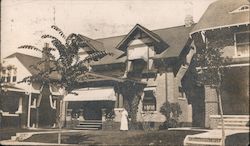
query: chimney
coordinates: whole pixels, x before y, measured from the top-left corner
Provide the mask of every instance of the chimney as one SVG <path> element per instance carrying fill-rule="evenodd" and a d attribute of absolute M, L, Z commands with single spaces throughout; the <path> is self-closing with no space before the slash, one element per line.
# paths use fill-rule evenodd
<path fill-rule="evenodd" d="M 186 15 L 184 22 L 185 22 L 185 27 L 190 27 L 194 24 L 193 17 L 192 15 Z"/>
<path fill-rule="evenodd" d="M 45 45 L 43 49 L 42 56 L 42 61 L 44 61 L 43 69 L 46 70 L 48 70 L 50 66 L 49 59 L 49 52 L 50 54 L 49 49 L 49 44 L 47 43 L 45 43 Z"/>
<path fill-rule="evenodd" d="M 189 27 L 193 25 L 194 24 L 193 17 L 193 4 L 192 0 L 185 0 L 185 10 L 184 8 L 185 14 L 185 18 L 184 23 L 185 21 L 185 27 Z"/>

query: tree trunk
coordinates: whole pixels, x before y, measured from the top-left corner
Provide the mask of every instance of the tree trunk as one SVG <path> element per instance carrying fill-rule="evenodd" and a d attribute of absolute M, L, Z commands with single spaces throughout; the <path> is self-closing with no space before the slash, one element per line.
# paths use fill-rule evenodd
<path fill-rule="evenodd" d="M 137 95 L 135 94 L 131 102 L 132 102 L 131 105 L 130 109 L 131 107 L 131 125 L 133 129 L 137 129 L 138 128 L 136 122 L 137 124 L 137 118 L 138 106 L 141 98 Z"/>
<path fill-rule="evenodd" d="M 222 129 L 221 133 L 222 131 L 222 141 L 221 145 L 224 146 L 225 146 L 225 134 L 224 121 L 223 112 L 222 103 L 221 96 L 220 87 L 219 87 L 216 89 L 217 93 L 218 100 L 219 104 L 220 112 L 221 119 L 222 127 L 221 131 Z"/>

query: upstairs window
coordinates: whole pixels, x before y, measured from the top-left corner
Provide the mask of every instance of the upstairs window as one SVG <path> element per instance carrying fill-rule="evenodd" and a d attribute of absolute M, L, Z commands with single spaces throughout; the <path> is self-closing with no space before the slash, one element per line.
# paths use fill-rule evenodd
<path fill-rule="evenodd" d="M 12 66 L 8 66 L 6 69 L 2 70 L 1 74 L 1 78 L 3 82 L 5 82 L 10 83 L 18 81 L 17 80 L 17 68 L 16 68 Z"/>
<path fill-rule="evenodd" d="M 248 5 L 243 5 L 241 6 L 235 10 L 230 12 L 230 13 L 234 13 L 245 12 L 250 10 L 250 6 Z"/>
<path fill-rule="evenodd" d="M 237 58 L 238 57 L 242 57 L 249 56 L 249 52 L 250 40 L 250 32 L 239 32 L 241 33 L 236 33 L 235 36 L 236 53 Z"/>

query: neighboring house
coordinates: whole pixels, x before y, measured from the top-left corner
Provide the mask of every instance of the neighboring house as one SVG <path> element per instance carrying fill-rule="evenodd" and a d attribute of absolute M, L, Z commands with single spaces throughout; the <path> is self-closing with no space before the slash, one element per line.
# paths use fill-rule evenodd
<path fill-rule="evenodd" d="M 2 127 L 11 126 L 28 127 L 32 127 L 40 125 L 49 125 L 55 123 L 56 115 L 55 105 L 56 101 L 50 94 L 55 92 L 48 92 L 47 98 L 43 98 L 41 94 L 40 95 L 41 91 L 45 90 L 40 83 L 35 83 L 31 84 L 25 83 L 18 83 L 24 78 L 28 76 L 36 74 L 38 72 L 34 69 L 30 67 L 41 61 L 41 58 L 36 57 L 19 53 L 15 53 L 3 59 L 4 60 L 3 66 L 8 66 L 1 71 L 1 76 L 5 82 L 2 85 L 2 90 L 1 99 L 2 103 L 1 112 L 3 119 L 1 125 Z M 14 124 L 13 121 L 17 121 Z M 41 119 L 40 121 L 37 119 Z"/>
<path fill-rule="evenodd" d="M 225 66 L 226 70 L 225 74 L 222 78 L 222 93 L 221 93 L 223 109 L 225 117 L 229 117 L 243 115 L 249 115 L 249 62 L 250 30 L 249 22 L 250 14 L 250 8 L 249 1 L 245 0 L 218 0 L 210 5 L 199 21 L 192 30 L 190 34 L 192 36 L 198 54 L 200 48 L 209 47 L 207 42 L 213 42 L 220 41 L 217 47 L 223 47 L 223 56 L 231 58 L 231 61 Z M 207 86 L 198 86 L 194 84 L 191 86 L 193 82 L 187 79 L 190 74 L 187 73 L 183 82 L 188 86 L 186 91 L 187 97 L 192 106 L 194 111 L 193 120 L 197 126 L 213 127 L 213 120 L 219 118 L 218 113 L 219 115 L 218 101 L 215 90 Z"/>

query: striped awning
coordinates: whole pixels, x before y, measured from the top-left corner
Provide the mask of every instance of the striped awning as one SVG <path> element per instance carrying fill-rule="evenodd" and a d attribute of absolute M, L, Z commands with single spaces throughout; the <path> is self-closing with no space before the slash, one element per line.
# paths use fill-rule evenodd
<path fill-rule="evenodd" d="M 72 94 L 68 94 L 64 99 L 64 101 L 115 101 L 116 99 L 115 93 L 113 88 L 84 88 L 73 91 L 73 92 L 78 94 L 79 95 Z"/>

